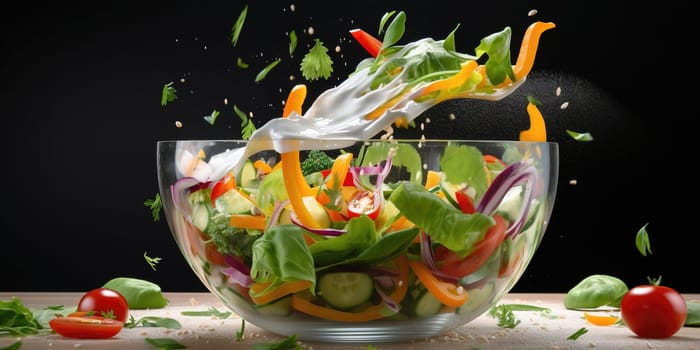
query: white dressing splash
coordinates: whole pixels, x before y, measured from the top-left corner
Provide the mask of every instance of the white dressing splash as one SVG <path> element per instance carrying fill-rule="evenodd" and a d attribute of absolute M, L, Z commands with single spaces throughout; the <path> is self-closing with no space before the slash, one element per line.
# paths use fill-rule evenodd
<path fill-rule="evenodd" d="M 347 147 L 359 140 L 371 139 L 399 120 L 410 122 L 428 109 L 449 98 L 472 98 L 496 101 L 507 96 L 518 88 L 525 80 L 525 75 L 531 67 L 525 67 L 527 71 L 518 79 L 507 79 L 494 85 L 488 80 L 485 70 L 488 64 L 466 71 L 453 65 L 471 61 L 476 61 L 477 57 L 447 51 L 444 47 L 444 42 L 427 38 L 400 47 L 380 62 L 368 59 L 361 63 L 358 69 L 338 86 L 323 92 L 303 115 L 293 113 L 285 118 L 274 118 L 255 131 L 249 139 L 246 146 L 214 155 L 208 163 L 211 168 L 211 179 L 219 179 L 230 171 L 238 172 L 246 159 L 257 152 L 271 150 L 281 153 L 314 149 L 330 150 Z M 430 84 L 459 77 L 456 86 L 454 80 L 445 88 L 426 95 L 425 90 Z M 537 41 L 542 30 L 530 36 L 534 23 L 525 35 L 528 42 Z M 431 69 L 442 69 L 441 74 L 429 79 L 425 71 L 427 65 Z M 444 62 L 444 57 L 451 59 L 453 66 L 447 68 L 439 66 Z M 380 108 L 384 110 L 375 119 L 367 116 Z M 392 77 L 378 85 L 375 80 L 388 76 Z M 506 32 L 508 44 L 510 31 L 507 27 L 499 36 Z M 480 46 L 483 55 L 488 49 L 483 49 L 485 38 Z M 395 75 L 386 74 L 390 71 L 399 73 Z M 435 62 L 438 55 L 443 61 Z M 525 45 L 524 39 L 521 55 Z"/>

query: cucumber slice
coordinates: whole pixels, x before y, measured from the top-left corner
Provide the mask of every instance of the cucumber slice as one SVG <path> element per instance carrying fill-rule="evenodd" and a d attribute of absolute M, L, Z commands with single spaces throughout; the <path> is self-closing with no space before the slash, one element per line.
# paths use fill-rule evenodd
<path fill-rule="evenodd" d="M 370 299 L 374 292 L 374 283 L 371 277 L 367 273 L 353 272 L 329 272 L 320 276 L 318 281 L 317 294 L 325 300 L 330 305 L 338 309 L 345 310 L 353 308 L 366 302 Z"/>
<path fill-rule="evenodd" d="M 414 312 L 416 316 L 421 317 L 425 317 L 432 316 L 438 313 L 443 306 L 441 302 L 436 298 L 429 291 L 425 290 L 418 298 L 415 305 Z"/>
<path fill-rule="evenodd" d="M 255 307 L 258 313 L 266 315 L 275 316 L 288 316 L 291 312 L 291 304 L 292 296 L 287 296 L 282 298 L 278 299 L 266 304 L 258 305 Z"/>
<path fill-rule="evenodd" d="M 490 281 L 482 286 L 478 288 L 474 288 L 467 291 L 469 297 L 467 301 L 461 306 L 457 309 L 456 314 L 464 314 L 474 312 L 481 308 L 489 308 L 491 299 L 494 297 L 495 287 L 495 281 Z"/>
<path fill-rule="evenodd" d="M 252 202 L 237 190 L 233 189 L 227 191 L 216 199 L 216 208 L 220 211 L 229 214 L 237 214 L 250 213 L 253 207 L 254 207 L 254 203 Z"/>
<path fill-rule="evenodd" d="M 505 195 L 503 199 L 497 208 L 496 213 L 500 214 L 503 218 L 511 222 L 517 219 L 523 205 L 523 186 L 511 188 Z"/>
<path fill-rule="evenodd" d="M 199 230 L 203 232 L 207 232 L 207 228 L 209 227 L 210 219 L 211 212 L 210 211 L 211 207 L 208 205 L 203 203 L 199 203 L 193 207 L 192 214 L 192 222 Z"/>
<path fill-rule="evenodd" d="M 435 315 L 442 309 L 443 305 L 438 299 L 434 297 L 420 281 L 417 278 L 411 285 L 405 304 L 405 311 L 410 315 L 420 317 L 426 317 Z"/>
<path fill-rule="evenodd" d="M 257 171 L 254 166 L 252 161 L 248 158 L 244 163 L 239 174 L 237 178 L 238 180 L 238 186 L 242 188 L 248 188 L 257 187 L 258 182 L 257 177 Z"/>

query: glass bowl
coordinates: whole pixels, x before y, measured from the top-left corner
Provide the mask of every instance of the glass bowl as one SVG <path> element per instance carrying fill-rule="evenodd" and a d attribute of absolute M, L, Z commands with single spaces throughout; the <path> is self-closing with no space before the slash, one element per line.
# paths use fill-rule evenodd
<path fill-rule="evenodd" d="M 157 168 L 160 194 L 168 224 L 185 259 L 208 290 L 242 318 L 263 329 L 284 336 L 296 335 L 300 340 L 335 342 L 395 342 L 439 335 L 470 322 L 492 308 L 519 280 L 540 244 L 553 209 L 558 179 L 558 144 L 551 142 L 440 140 L 371 140 L 327 140 L 323 150 L 305 150 L 301 142 L 297 152 L 261 150 L 233 166 L 221 160 L 247 146 L 244 140 L 203 140 L 161 141 L 157 143 Z"/>

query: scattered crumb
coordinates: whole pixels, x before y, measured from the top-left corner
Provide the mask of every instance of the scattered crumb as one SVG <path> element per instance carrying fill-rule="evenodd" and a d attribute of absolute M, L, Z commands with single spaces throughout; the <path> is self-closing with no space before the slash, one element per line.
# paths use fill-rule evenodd
<path fill-rule="evenodd" d="M 340 53 L 341 52 L 341 48 L 339 45 L 335 47 L 335 51 L 336 53 Z"/>
<path fill-rule="evenodd" d="M 199 305 L 199 302 L 194 298 L 190 298 L 190 302 L 191 306 L 195 306 L 195 307 Z"/>
<path fill-rule="evenodd" d="M 224 98 L 224 105 L 228 105 L 228 99 L 226 98 Z"/>
<path fill-rule="evenodd" d="M 528 16 L 532 17 L 533 16 L 537 14 L 539 12 L 535 9 L 533 9 L 528 12 Z"/>
<path fill-rule="evenodd" d="M 82 344 L 78 343 L 73 345 L 74 348 L 78 348 L 82 347 Z"/>
<path fill-rule="evenodd" d="M 449 117 L 450 120 L 455 120 L 456 118 L 455 114 L 454 113 L 450 113 L 448 117 Z"/>
<path fill-rule="evenodd" d="M 314 35 L 315 31 L 316 30 L 312 27 L 310 27 L 307 29 L 307 33 L 310 35 Z"/>

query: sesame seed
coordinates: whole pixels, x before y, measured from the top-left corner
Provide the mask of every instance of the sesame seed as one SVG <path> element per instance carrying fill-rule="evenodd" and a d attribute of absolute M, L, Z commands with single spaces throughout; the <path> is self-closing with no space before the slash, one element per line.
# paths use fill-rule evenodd
<path fill-rule="evenodd" d="M 569 102 L 564 102 L 560 107 L 561 110 L 563 110 L 567 108 L 568 108 Z"/>
<path fill-rule="evenodd" d="M 181 128 L 183 126 L 181 121 L 177 121 L 176 120 L 175 125 L 177 128 Z"/>
<path fill-rule="evenodd" d="M 577 184 L 577 180 L 575 179 L 571 179 L 569 182 L 570 185 L 575 185 Z"/>
<path fill-rule="evenodd" d="M 561 94 L 561 87 L 557 87 L 556 90 L 556 96 L 560 96 Z"/>
<path fill-rule="evenodd" d="M 532 17 L 532 16 L 536 15 L 538 11 L 535 9 L 533 9 L 528 12 L 528 16 Z"/>

